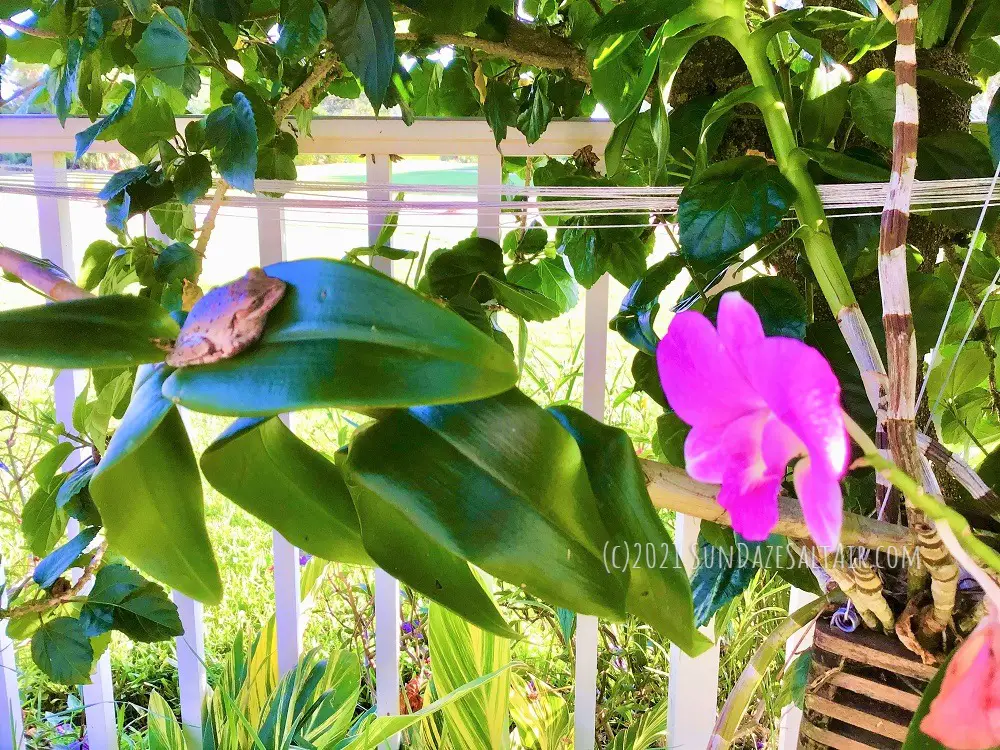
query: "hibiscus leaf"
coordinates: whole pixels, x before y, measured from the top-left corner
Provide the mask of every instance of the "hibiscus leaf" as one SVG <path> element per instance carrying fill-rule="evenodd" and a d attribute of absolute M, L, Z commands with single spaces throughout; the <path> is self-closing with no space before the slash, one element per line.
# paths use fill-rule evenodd
<path fill-rule="evenodd" d="M 629 289 L 616 316 L 610 321 L 610 327 L 634 346 L 651 355 L 655 352 L 655 348 L 660 338 L 653 332 L 653 324 L 659 308 L 659 295 L 677 276 L 684 267 L 683 259 L 679 256 L 673 255 L 650 267 Z"/>
<path fill-rule="evenodd" d="M 348 70 L 361 81 L 366 95 L 376 112 L 383 105 L 397 61 L 395 49 L 395 34 L 391 6 L 388 0 L 338 0 L 330 9 L 328 17 L 328 35 Z"/>
<path fill-rule="evenodd" d="M 70 617 L 58 617 L 42 625 L 31 638 L 31 651 L 33 660 L 42 672 L 54 681 L 63 684 L 80 684 L 88 681 L 94 656 L 94 651 L 90 639 L 86 634 L 80 620 Z"/>
<path fill-rule="evenodd" d="M 805 301 L 792 282 L 783 278 L 768 276 L 757 276 L 743 283 L 727 288 L 726 292 L 737 292 L 754 307 L 760 318 L 766 336 L 783 336 L 801 340 L 805 339 L 808 314 Z M 710 300 L 705 313 L 714 323 L 722 295 L 717 295 Z"/>
<path fill-rule="evenodd" d="M 231 104 L 222 106 L 209 114 L 206 120 L 206 142 L 212 149 L 213 159 L 224 179 L 232 186 L 253 193 L 257 161 L 258 136 L 252 107 L 246 96 L 241 92 L 237 92 L 234 96 Z"/>
<path fill-rule="evenodd" d="M 777 167 L 760 157 L 744 156 L 714 164 L 691 180 L 681 193 L 677 214 L 680 227 L 680 240 L 682 252 L 689 262 L 703 268 L 715 268 L 778 227 L 795 197 L 794 189 Z"/>

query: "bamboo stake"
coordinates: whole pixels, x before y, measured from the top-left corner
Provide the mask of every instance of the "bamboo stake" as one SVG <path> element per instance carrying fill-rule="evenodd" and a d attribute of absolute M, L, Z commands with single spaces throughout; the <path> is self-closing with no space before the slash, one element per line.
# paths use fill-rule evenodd
<path fill-rule="evenodd" d="M 731 522 L 730 515 L 716 502 L 719 486 L 696 482 L 681 469 L 647 459 L 640 459 L 650 497 L 655 507 L 674 511 L 729 526 Z M 858 546 L 882 551 L 886 554 L 901 557 L 913 551 L 916 546 L 916 538 L 913 531 L 903 526 L 880 521 L 845 511 L 840 542 L 846 546 Z M 799 502 L 793 498 L 779 497 L 779 520 L 774 532 L 792 539 L 809 540 L 810 536 Z"/>

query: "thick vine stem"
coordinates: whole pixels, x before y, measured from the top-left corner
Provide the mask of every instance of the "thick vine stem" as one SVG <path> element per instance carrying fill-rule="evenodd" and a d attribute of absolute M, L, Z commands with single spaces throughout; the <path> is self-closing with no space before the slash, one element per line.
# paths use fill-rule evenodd
<path fill-rule="evenodd" d="M 646 479 L 647 489 L 654 506 L 728 526 L 732 524 L 729 515 L 717 502 L 718 486 L 698 482 L 692 479 L 681 469 L 648 459 L 639 459 Z M 856 546 L 879 550 L 891 556 L 902 557 L 916 549 L 916 537 L 913 531 L 903 526 L 884 522 L 845 511 L 840 542 L 846 546 Z M 779 496 L 779 520 L 774 532 L 792 539 L 811 540 L 800 505 L 796 499 Z"/>
<path fill-rule="evenodd" d="M 766 638 L 743 671 L 720 712 L 709 743 L 709 750 L 726 750 L 732 745 L 752 699 L 767 673 L 769 667 L 790 638 L 800 629 L 808 625 L 820 615 L 825 607 L 836 599 L 832 595 L 827 595 L 814 600 L 790 615 L 777 626 Z"/>
<path fill-rule="evenodd" d="M 56 267 L 39 263 L 37 259 L 10 248 L 0 246 L 0 270 L 16 277 L 29 286 L 55 301 L 66 301 L 93 298 L 91 293 L 74 284 Z"/>

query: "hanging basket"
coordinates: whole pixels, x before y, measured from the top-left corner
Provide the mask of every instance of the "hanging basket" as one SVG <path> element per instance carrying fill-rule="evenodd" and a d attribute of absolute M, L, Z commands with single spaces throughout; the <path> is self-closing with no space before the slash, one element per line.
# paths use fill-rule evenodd
<path fill-rule="evenodd" d="M 937 671 L 937 667 L 925 665 L 893 636 L 862 628 L 847 634 L 831 624 L 829 616 L 823 616 L 816 624 L 809 692 L 806 696 L 799 746 L 805 748 L 834 748 L 838 750 L 897 750 L 901 748 L 924 688 Z"/>

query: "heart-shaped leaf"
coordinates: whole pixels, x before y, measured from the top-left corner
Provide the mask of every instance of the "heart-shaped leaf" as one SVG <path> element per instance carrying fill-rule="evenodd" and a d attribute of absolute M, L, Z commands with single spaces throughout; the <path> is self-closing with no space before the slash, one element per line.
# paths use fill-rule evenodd
<path fill-rule="evenodd" d="M 678 215 L 682 252 L 690 262 L 706 268 L 716 267 L 776 228 L 784 217 L 795 197 L 794 189 L 777 167 L 760 157 L 744 156 L 717 163 L 700 173 L 687 184 L 679 198 Z"/>

